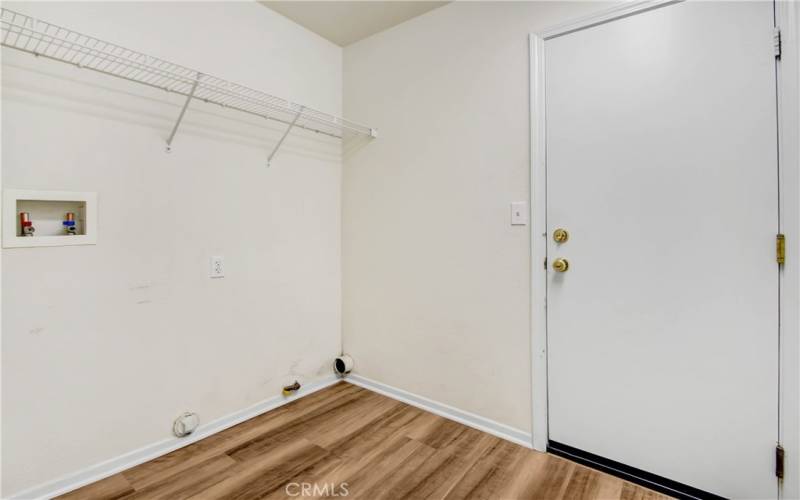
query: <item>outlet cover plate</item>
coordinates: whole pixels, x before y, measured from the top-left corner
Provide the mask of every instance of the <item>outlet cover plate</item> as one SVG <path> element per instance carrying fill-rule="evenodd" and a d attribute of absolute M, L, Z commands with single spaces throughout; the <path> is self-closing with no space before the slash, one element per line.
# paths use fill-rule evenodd
<path fill-rule="evenodd" d="M 223 257 L 219 256 L 212 256 L 210 259 L 209 278 L 224 278 L 224 262 Z"/>

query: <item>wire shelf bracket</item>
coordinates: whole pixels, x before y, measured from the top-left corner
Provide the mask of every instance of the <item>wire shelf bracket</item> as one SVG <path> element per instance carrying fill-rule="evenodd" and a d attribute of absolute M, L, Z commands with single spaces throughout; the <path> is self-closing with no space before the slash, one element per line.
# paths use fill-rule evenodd
<path fill-rule="evenodd" d="M 182 121 L 189 104 L 195 92 L 202 75 L 198 73 L 194 83 L 192 86 L 190 91 L 186 98 L 185 102 L 180 112 L 176 122 L 167 140 L 167 144 L 166 151 L 171 152 L 172 143 L 179 127 Z"/>
<path fill-rule="evenodd" d="M 286 129 L 284 133 L 280 139 L 275 146 L 273 150 L 269 156 L 267 162 L 267 166 L 270 167 L 273 158 L 288 135 L 289 133 L 296 124 L 302 113 L 302 107 L 297 113 L 295 117 Z"/>
<path fill-rule="evenodd" d="M 167 151 L 169 151 L 191 101 L 195 99 L 282 123 L 288 127 L 268 158 L 269 164 L 291 130 L 298 128 L 343 140 L 346 134 L 377 138 L 376 129 L 268 94 L 245 86 L 127 48 L 5 8 L 0 8 L 0 45 L 148 86 L 187 97 L 167 140 Z"/>

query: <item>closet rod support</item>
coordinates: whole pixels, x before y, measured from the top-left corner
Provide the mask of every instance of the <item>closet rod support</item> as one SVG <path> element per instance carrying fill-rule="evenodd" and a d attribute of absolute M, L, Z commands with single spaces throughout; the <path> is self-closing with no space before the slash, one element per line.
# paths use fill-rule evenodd
<path fill-rule="evenodd" d="M 184 104 L 180 112 L 180 113 L 167 141 L 166 151 L 169 152 L 171 151 L 171 145 L 175 136 L 184 116 L 189 104 L 194 95 L 195 91 L 202 76 L 202 74 L 198 73 Z"/>
<path fill-rule="evenodd" d="M 291 130 L 295 125 L 302 114 L 303 110 L 302 105 L 295 116 L 293 120 L 289 125 L 269 156 L 267 162 L 267 166 L 270 167 L 273 158 L 288 135 Z"/>

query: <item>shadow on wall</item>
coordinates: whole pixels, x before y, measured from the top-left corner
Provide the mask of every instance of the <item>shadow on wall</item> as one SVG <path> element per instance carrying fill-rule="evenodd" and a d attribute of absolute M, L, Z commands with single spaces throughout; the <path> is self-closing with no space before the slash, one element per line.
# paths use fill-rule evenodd
<path fill-rule="evenodd" d="M 166 141 L 185 101 L 185 97 L 101 74 L 65 65 L 61 63 L 8 50 L 4 52 L 2 82 L 4 102 L 18 102 L 123 122 L 152 129 L 166 150 Z M 285 124 L 192 99 L 172 146 L 180 148 L 180 136 L 185 134 L 262 150 L 266 159 L 285 131 Z M 301 157 L 327 161 L 341 161 L 342 140 L 305 130 L 295 129 L 289 134 L 277 156 L 288 153 Z"/>
<path fill-rule="evenodd" d="M 370 143 L 374 139 L 371 137 L 359 134 L 352 134 L 345 136 L 342 142 L 342 159 L 345 160 L 350 158 Z"/>

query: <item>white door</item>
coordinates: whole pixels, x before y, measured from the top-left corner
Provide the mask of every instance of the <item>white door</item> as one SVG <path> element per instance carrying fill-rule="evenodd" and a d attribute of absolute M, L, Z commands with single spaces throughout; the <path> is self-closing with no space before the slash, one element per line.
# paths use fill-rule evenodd
<path fill-rule="evenodd" d="M 686 2 L 659 8 L 545 41 L 548 268 L 547 301 L 549 439 L 636 468 L 719 495 L 743 498 L 775 498 L 774 451 L 778 418 L 778 271 L 774 243 L 778 226 L 775 65 L 772 41 L 773 3 Z M 569 240 L 557 244 L 551 236 L 558 227 L 568 230 Z M 568 271 L 559 273 L 551 267 L 557 258 L 568 259 Z"/>

